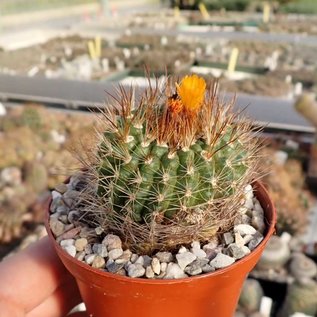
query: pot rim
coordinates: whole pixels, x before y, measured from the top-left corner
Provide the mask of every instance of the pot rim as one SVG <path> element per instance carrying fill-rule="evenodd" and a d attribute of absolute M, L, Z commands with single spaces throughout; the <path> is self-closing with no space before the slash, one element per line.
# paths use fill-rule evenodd
<path fill-rule="evenodd" d="M 152 284 L 156 285 L 184 283 L 202 279 L 213 276 L 221 275 L 225 273 L 230 271 L 239 265 L 242 265 L 249 260 L 250 257 L 260 252 L 261 252 L 262 246 L 264 247 L 270 238 L 275 232 L 276 217 L 276 210 L 274 204 L 270 198 L 270 204 L 262 208 L 265 210 L 271 207 L 272 211 L 272 218 L 271 223 L 268 224 L 264 238 L 255 249 L 251 251 L 251 253 L 233 263 L 225 268 L 219 269 L 213 272 L 205 273 L 195 276 L 190 276 L 185 278 L 173 279 L 157 279 L 137 278 L 133 278 L 128 276 L 124 276 L 108 272 L 102 271 L 100 269 L 94 268 L 85 263 L 80 261 L 73 257 L 63 250 L 61 246 L 57 242 L 50 229 L 49 222 L 50 210 L 50 206 L 52 201 L 52 197 L 48 203 L 48 207 L 46 211 L 45 220 L 45 224 L 46 230 L 50 239 L 53 243 L 55 247 L 58 251 L 63 253 L 63 256 L 67 258 L 71 262 L 76 265 L 89 272 L 94 273 L 103 277 L 111 278 L 119 281 L 126 282 L 131 282 L 141 284 Z M 253 184 L 256 193 L 260 188 L 264 195 L 265 196 L 270 197 L 265 187 L 259 181 L 255 181 Z"/>

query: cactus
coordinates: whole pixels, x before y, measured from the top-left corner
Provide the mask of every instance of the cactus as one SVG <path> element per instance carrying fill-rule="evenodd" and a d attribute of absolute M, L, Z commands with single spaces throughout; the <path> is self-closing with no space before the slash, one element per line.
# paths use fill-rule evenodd
<path fill-rule="evenodd" d="M 279 269 L 284 266 L 289 259 L 290 257 L 290 251 L 289 247 L 280 237 L 276 236 L 272 236 L 269 241 L 259 261 L 255 267 L 262 270 Z"/>
<path fill-rule="evenodd" d="M 32 188 L 34 192 L 39 193 L 43 192 L 47 187 L 48 179 L 48 173 L 45 166 L 42 163 L 34 161 L 35 162 L 27 162 L 24 167 L 24 179 L 26 184 Z"/>
<path fill-rule="evenodd" d="M 314 261 L 309 258 L 303 254 L 299 253 L 294 255 L 293 254 L 293 258 L 290 264 L 289 270 L 293 277 L 298 281 L 309 278 L 314 278 L 317 274 L 317 266 Z"/>
<path fill-rule="evenodd" d="M 288 287 L 286 298 L 282 308 L 278 316 L 281 317 L 287 317 L 292 315 L 297 312 L 306 314 L 310 316 L 314 316 L 317 312 L 317 285 L 315 281 L 311 280 L 307 280 L 304 282 L 296 282 L 292 284 Z"/>
<path fill-rule="evenodd" d="M 91 189 L 97 187 L 97 197 L 87 192 L 87 199 L 94 199 L 94 208 L 87 215 L 87 219 L 96 219 L 109 231 L 117 232 L 129 247 L 149 254 L 157 249 L 172 249 L 178 245 L 188 243 L 193 240 L 207 241 L 215 237 L 218 232 L 231 229 L 243 197 L 243 189 L 254 179 L 258 144 L 249 121 L 232 112 L 234 102 L 225 103 L 220 101 L 216 93 L 218 85 L 210 85 L 206 90 L 206 82 L 195 74 L 184 78 L 173 86 L 170 80 L 166 83 L 165 96 L 157 88 L 151 87 L 146 91 L 139 104 L 134 107 L 134 90 L 128 92 L 121 88 L 121 97 L 114 97 L 120 107 L 106 108 L 103 114 L 105 128 L 100 133 L 100 140 L 93 164 L 86 164 L 92 179 Z"/>
<path fill-rule="evenodd" d="M 251 279 L 247 279 L 244 283 L 240 296 L 239 301 L 239 306 L 243 311 L 243 312 L 248 313 L 257 312 L 260 307 L 261 299 L 263 295 L 264 295 L 263 290 L 260 284 L 257 280 Z"/>

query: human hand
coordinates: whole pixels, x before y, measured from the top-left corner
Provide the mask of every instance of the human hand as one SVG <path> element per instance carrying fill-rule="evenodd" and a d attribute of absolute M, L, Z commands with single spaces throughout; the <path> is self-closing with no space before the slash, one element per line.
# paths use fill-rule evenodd
<path fill-rule="evenodd" d="M 58 257 L 53 247 L 46 236 L 28 248 L 13 256 L 5 259 L 0 265 L 0 317 L 64 317 L 71 309 L 82 301 L 77 286 L 73 277 L 67 271 Z M 76 314 L 78 317 L 83 315 Z"/>

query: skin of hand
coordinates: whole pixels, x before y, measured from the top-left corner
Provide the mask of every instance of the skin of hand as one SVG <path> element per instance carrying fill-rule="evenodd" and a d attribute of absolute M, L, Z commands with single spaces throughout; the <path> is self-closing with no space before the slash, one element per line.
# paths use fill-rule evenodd
<path fill-rule="evenodd" d="M 82 302 L 80 294 L 74 279 L 65 268 L 55 252 L 54 248 L 49 241 L 47 236 L 19 253 L 3 260 L 0 264 L 0 317 L 65 317 L 73 307 Z M 75 313 L 72 317 L 87 316 L 83 313 Z"/>

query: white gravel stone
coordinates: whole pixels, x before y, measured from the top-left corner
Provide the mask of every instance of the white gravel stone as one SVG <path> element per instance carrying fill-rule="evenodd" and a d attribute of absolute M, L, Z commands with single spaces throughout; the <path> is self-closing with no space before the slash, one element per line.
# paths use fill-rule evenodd
<path fill-rule="evenodd" d="M 155 275 L 153 270 L 151 266 L 147 266 L 146 268 L 146 272 L 145 273 L 146 277 L 152 279 L 150 278 L 154 278 Z"/>
<path fill-rule="evenodd" d="M 60 192 L 53 190 L 51 193 L 53 201 L 62 197 L 62 194 Z"/>
<path fill-rule="evenodd" d="M 73 257 L 77 256 L 76 255 L 76 249 L 74 245 L 67 245 L 62 248 L 67 252 L 67 253 Z"/>
<path fill-rule="evenodd" d="M 239 232 L 235 232 L 234 237 L 235 235 L 235 244 L 239 247 L 241 247 L 245 245 L 245 241 L 244 239 Z"/>
<path fill-rule="evenodd" d="M 77 252 L 75 257 L 80 261 L 83 261 L 86 255 L 87 254 L 83 251 L 79 252 Z"/>
<path fill-rule="evenodd" d="M 195 248 L 191 249 L 191 253 L 192 253 L 198 258 L 206 258 L 206 256 L 207 256 L 205 251 L 201 249 L 193 249 Z"/>
<path fill-rule="evenodd" d="M 160 271 L 162 272 L 166 272 L 167 266 L 168 264 L 165 262 L 164 262 L 160 264 Z"/>
<path fill-rule="evenodd" d="M 135 262 L 133 263 L 138 264 L 142 264 L 140 265 L 144 266 L 144 257 L 143 256 L 139 256 Z"/>
<path fill-rule="evenodd" d="M 252 235 L 256 233 L 256 229 L 249 225 L 245 224 L 239 224 L 234 227 L 234 232 L 238 232 L 243 236 L 250 234 Z"/>
<path fill-rule="evenodd" d="M 166 270 L 166 275 L 165 273 L 164 279 L 173 279 L 184 278 L 188 276 L 184 273 L 184 272 L 180 267 L 178 264 L 174 263 L 170 262 L 172 263 L 169 263 Z"/>
<path fill-rule="evenodd" d="M 153 258 L 151 263 L 151 267 L 154 273 L 158 275 L 159 274 L 160 274 L 161 267 L 160 262 L 158 259 L 159 258 Z"/>
<path fill-rule="evenodd" d="M 188 249 L 186 247 L 182 246 L 181 246 L 178 252 L 179 254 L 183 253 L 188 252 Z"/>
<path fill-rule="evenodd" d="M 224 268 L 234 263 L 235 261 L 235 259 L 227 255 L 220 253 L 218 253 L 214 259 L 210 261 L 209 265 L 210 265 L 216 269 L 219 269 Z"/>
<path fill-rule="evenodd" d="M 253 201 L 252 199 L 246 199 L 246 200 L 244 204 L 244 208 L 245 206 L 248 210 L 252 210 L 254 208 Z"/>
<path fill-rule="evenodd" d="M 118 249 L 122 248 L 122 244 L 121 240 L 118 236 L 111 234 L 109 234 L 103 239 L 102 244 L 104 244 L 110 252 L 110 250 Z"/>
<path fill-rule="evenodd" d="M 65 239 L 60 241 L 60 246 L 64 248 L 64 247 L 69 246 L 74 246 L 75 242 L 75 240 L 73 239 Z"/>
<path fill-rule="evenodd" d="M 97 268 L 104 268 L 105 266 L 105 259 L 99 255 L 96 255 L 96 256 L 93 261 L 92 263 L 92 267 Z"/>
<path fill-rule="evenodd" d="M 108 252 L 108 258 L 114 260 L 118 259 L 123 253 L 123 250 L 120 248 L 116 249 L 113 249 Z"/>
<path fill-rule="evenodd" d="M 85 262 L 89 265 L 91 265 L 92 264 L 94 260 L 97 255 L 95 254 L 88 254 L 90 255 L 86 255 L 84 259 L 85 259 Z"/>
<path fill-rule="evenodd" d="M 161 263 L 163 262 L 168 263 L 173 261 L 173 254 L 170 252 L 159 252 L 155 254 L 155 257 L 158 258 Z"/>
<path fill-rule="evenodd" d="M 193 241 L 191 244 L 192 249 L 201 249 L 201 246 L 199 241 Z"/>
<path fill-rule="evenodd" d="M 105 256 L 106 258 L 108 254 L 106 246 L 103 244 L 99 244 L 97 243 L 93 245 L 92 249 L 95 254 L 104 258 Z"/>
<path fill-rule="evenodd" d="M 219 241 L 215 240 L 213 241 L 212 241 L 203 246 L 202 250 L 203 249 L 206 253 L 206 250 L 211 249 L 213 250 L 214 249 L 218 246 L 218 242 Z"/>
<path fill-rule="evenodd" d="M 131 257 L 130 261 L 133 263 L 135 263 L 135 262 L 138 258 L 139 256 L 136 254 L 132 254 Z"/>
<path fill-rule="evenodd" d="M 78 238 L 80 239 L 76 239 L 74 244 L 76 248 L 77 251 L 79 252 L 84 251 L 84 250 L 88 243 L 88 240 L 85 238 Z"/>
<path fill-rule="evenodd" d="M 128 249 L 122 252 L 124 253 L 114 261 L 118 264 L 124 264 L 130 261 L 132 254 L 132 252 Z"/>
<path fill-rule="evenodd" d="M 258 231 L 263 232 L 264 232 L 265 228 L 265 224 L 264 221 L 263 216 L 253 216 L 251 222 L 252 226 L 258 230 Z"/>
<path fill-rule="evenodd" d="M 65 229 L 65 224 L 60 221 L 56 218 L 54 217 L 50 217 L 49 225 L 50 225 L 51 230 L 55 237 L 57 237 L 64 233 Z"/>
<path fill-rule="evenodd" d="M 197 258 L 193 253 L 186 251 L 188 252 L 177 254 L 176 255 L 177 262 L 181 269 L 184 270 L 186 266 L 193 262 Z"/>
<path fill-rule="evenodd" d="M 128 270 L 128 274 L 130 277 L 134 277 L 134 278 L 138 277 L 142 277 L 145 273 L 145 269 L 141 264 L 137 263 L 135 264 L 133 264 L 129 265 Z"/>
<path fill-rule="evenodd" d="M 244 241 L 244 245 L 248 244 L 253 238 L 253 235 L 246 235 L 243 237 Z"/>

